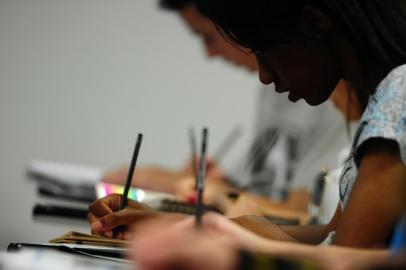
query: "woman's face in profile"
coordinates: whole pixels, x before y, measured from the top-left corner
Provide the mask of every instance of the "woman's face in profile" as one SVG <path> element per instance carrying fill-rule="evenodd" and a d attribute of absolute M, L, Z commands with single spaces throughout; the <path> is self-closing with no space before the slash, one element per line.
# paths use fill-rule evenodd
<path fill-rule="evenodd" d="M 267 84 L 274 83 L 277 93 L 289 92 L 289 100 L 293 102 L 303 99 L 309 104 L 314 106 L 325 102 L 329 97 L 336 86 L 340 79 L 339 70 L 340 70 L 338 62 L 332 50 L 326 46 L 321 41 L 300 37 L 275 45 L 266 49 L 262 52 L 256 53 L 259 69 L 259 77 L 262 83 Z"/>

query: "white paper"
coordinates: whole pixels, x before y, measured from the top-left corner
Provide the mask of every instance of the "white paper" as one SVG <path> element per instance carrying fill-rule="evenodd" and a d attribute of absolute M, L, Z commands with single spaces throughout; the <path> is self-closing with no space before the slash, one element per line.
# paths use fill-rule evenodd
<path fill-rule="evenodd" d="M 50 180 L 54 180 L 60 182 L 60 183 L 77 185 L 84 184 L 93 184 L 97 183 L 101 178 L 104 171 L 99 168 L 92 167 L 59 162 L 54 162 L 38 160 L 34 160 L 29 164 L 28 168 L 28 172 L 32 174 L 40 176 Z"/>

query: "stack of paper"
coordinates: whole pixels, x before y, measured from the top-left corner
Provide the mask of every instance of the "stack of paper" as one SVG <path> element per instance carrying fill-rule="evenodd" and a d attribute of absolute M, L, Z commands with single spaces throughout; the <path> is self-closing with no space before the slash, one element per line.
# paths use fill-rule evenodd
<path fill-rule="evenodd" d="M 72 244 L 95 245 L 110 246 L 117 247 L 125 247 L 129 245 L 131 243 L 128 241 L 120 240 L 116 239 L 112 239 L 100 236 L 87 234 L 73 231 L 71 231 L 61 236 L 56 238 L 49 241 L 51 243 L 60 244 L 64 243 L 65 244 Z"/>

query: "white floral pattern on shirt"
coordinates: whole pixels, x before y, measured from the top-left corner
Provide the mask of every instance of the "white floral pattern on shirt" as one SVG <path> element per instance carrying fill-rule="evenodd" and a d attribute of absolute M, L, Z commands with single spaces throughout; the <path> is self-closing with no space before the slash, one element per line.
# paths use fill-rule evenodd
<path fill-rule="evenodd" d="M 349 195 L 356 180 L 358 172 L 358 168 L 360 161 L 357 155 L 357 151 L 363 143 L 372 138 L 382 138 L 395 141 L 398 145 L 403 163 L 406 165 L 406 65 L 403 65 L 393 70 L 379 85 L 375 93 L 370 99 L 368 106 L 361 119 L 359 127 L 355 138 L 350 156 L 346 162 L 340 178 L 340 205 L 343 210 L 348 201 Z"/>

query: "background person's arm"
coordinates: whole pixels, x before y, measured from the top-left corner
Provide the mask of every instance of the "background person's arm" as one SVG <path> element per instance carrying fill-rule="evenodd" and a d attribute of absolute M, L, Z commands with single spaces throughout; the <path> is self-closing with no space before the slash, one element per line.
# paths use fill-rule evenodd
<path fill-rule="evenodd" d="M 187 177 L 194 177 L 193 161 L 188 161 L 184 167 L 179 170 L 166 168 L 159 166 L 143 166 L 135 170 L 132 185 L 135 187 L 169 193 L 176 193 L 176 183 L 180 180 Z M 109 171 L 103 175 L 102 180 L 104 182 L 121 185 L 125 183 L 128 172 L 128 167 L 121 167 L 121 168 Z M 226 186 L 225 174 L 220 166 L 212 159 L 208 158 L 207 160 L 206 175 L 209 178 L 218 180 Z"/>
<path fill-rule="evenodd" d="M 183 176 L 183 172 L 164 168 L 157 166 L 146 166 L 138 168 L 135 171 L 132 183 L 133 186 L 136 187 L 163 192 L 174 193 L 175 181 Z M 125 183 L 128 171 L 128 167 L 124 167 L 114 170 L 108 172 L 103 175 L 102 180 L 104 182 L 121 185 Z"/>

